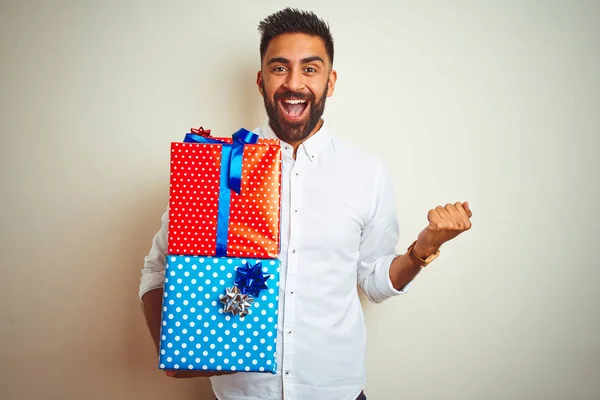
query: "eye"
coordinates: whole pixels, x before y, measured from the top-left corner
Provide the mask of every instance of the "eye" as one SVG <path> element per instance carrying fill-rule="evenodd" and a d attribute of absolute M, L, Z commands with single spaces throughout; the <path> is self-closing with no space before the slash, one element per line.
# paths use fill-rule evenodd
<path fill-rule="evenodd" d="M 282 73 L 280 72 L 285 72 L 286 70 L 286 68 L 282 66 L 278 66 L 273 68 L 273 72 Z"/>
<path fill-rule="evenodd" d="M 305 70 L 305 72 L 310 73 L 315 73 L 317 72 L 315 68 L 311 67 L 306 67 Z"/>

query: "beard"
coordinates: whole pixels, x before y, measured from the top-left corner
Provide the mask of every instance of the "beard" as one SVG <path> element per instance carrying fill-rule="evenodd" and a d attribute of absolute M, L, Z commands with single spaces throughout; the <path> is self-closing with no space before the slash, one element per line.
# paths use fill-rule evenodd
<path fill-rule="evenodd" d="M 289 143 L 300 142 L 306 139 L 316 127 L 323 115 L 327 96 L 327 85 L 320 98 L 316 99 L 314 94 L 295 93 L 290 91 L 275 94 L 273 100 L 268 99 L 267 95 L 263 95 L 264 103 L 271 127 L 279 138 L 283 141 Z M 308 100 L 306 107 L 309 107 L 309 114 L 307 119 L 294 123 L 286 121 L 278 104 L 278 100 L 284 98 L 291 98 Z M 263 82 L 262 88 L 264 93 L 267 93 Z"/>

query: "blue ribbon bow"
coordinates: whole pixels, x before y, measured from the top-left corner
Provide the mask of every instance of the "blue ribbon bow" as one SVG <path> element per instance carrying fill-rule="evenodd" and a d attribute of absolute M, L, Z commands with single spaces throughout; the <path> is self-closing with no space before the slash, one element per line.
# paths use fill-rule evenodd
<path fill-rule="evenodd" d="M 235 284 L 243 294 L 249 294 L 255 297 L 259 296 L 261 290 L 268 288 L 265 282 L 270 278 L 271 274 L 263 274 L 262 269 L 262 263 L 258 262 L 254 265 L 248 262 L 243 266 L 237 266 Z"/>
<path fill-rule="evenodd" d="M 191 133 L 186 134 L 183 142 L 190 143 L 213 144 L 220 144 L 222 148 L 219 204 L 217 225 L 216 254 L 217 257 L 227 257 L 227 246 L 230 206 L 230 191 L 232 190 L 239 194 L 241 191 L 241 184 L 243 153 L 245 144 L 257 144 L 259 136 L 247 130 L 242 128 L 232 135 L 232 143 L 227 142 L 206 136 L 202 136 Z"/>
<path fill-rule="evenodd" d="M 186 134 L 183 142 L 190 143 L 219 144 L 223 147 L 222 154 L 221 171 L 225 166 L 228 187 L 232 190 L 239 194 L 241 191 L 241 185 L 242 165 L 244 146 L 247 144 L 257 144 L 259 136 L 254 133 L 242 128 L 232 135 L 233 142 L 229 143 L 218 139 L 205 136 L 202 136 L 191 133 Z"/>

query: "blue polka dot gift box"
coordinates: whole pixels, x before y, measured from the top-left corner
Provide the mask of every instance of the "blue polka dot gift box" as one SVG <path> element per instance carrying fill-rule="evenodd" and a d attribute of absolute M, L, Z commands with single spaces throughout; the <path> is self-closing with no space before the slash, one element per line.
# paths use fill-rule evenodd
<path fill-rule="evenodd" d="M 280 261 L 275 259 L 261 259 L 168 255 L 165 276 L 159 361 L 159 369 L 182 370 L 256 372 L 276 372 L 276 348 Z"/>

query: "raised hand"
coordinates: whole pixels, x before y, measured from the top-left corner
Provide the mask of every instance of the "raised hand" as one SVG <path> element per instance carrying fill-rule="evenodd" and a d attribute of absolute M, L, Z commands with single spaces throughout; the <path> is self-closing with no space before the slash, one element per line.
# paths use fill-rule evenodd
<path fill-rule="evenodd" d="M 468 202 L 457 202 L 453 204 L 448 203 L 444 207 L 438 206 L 433 209 L 429 210 L 427 218 L 430 224 L 419 234 L 414 250 L 419 257 L 425 258 L 439 249 L 441 245 L 457 236 L 463 232 L 470 229 L 472 225 L 470 219 L 472 215 Z"/>

